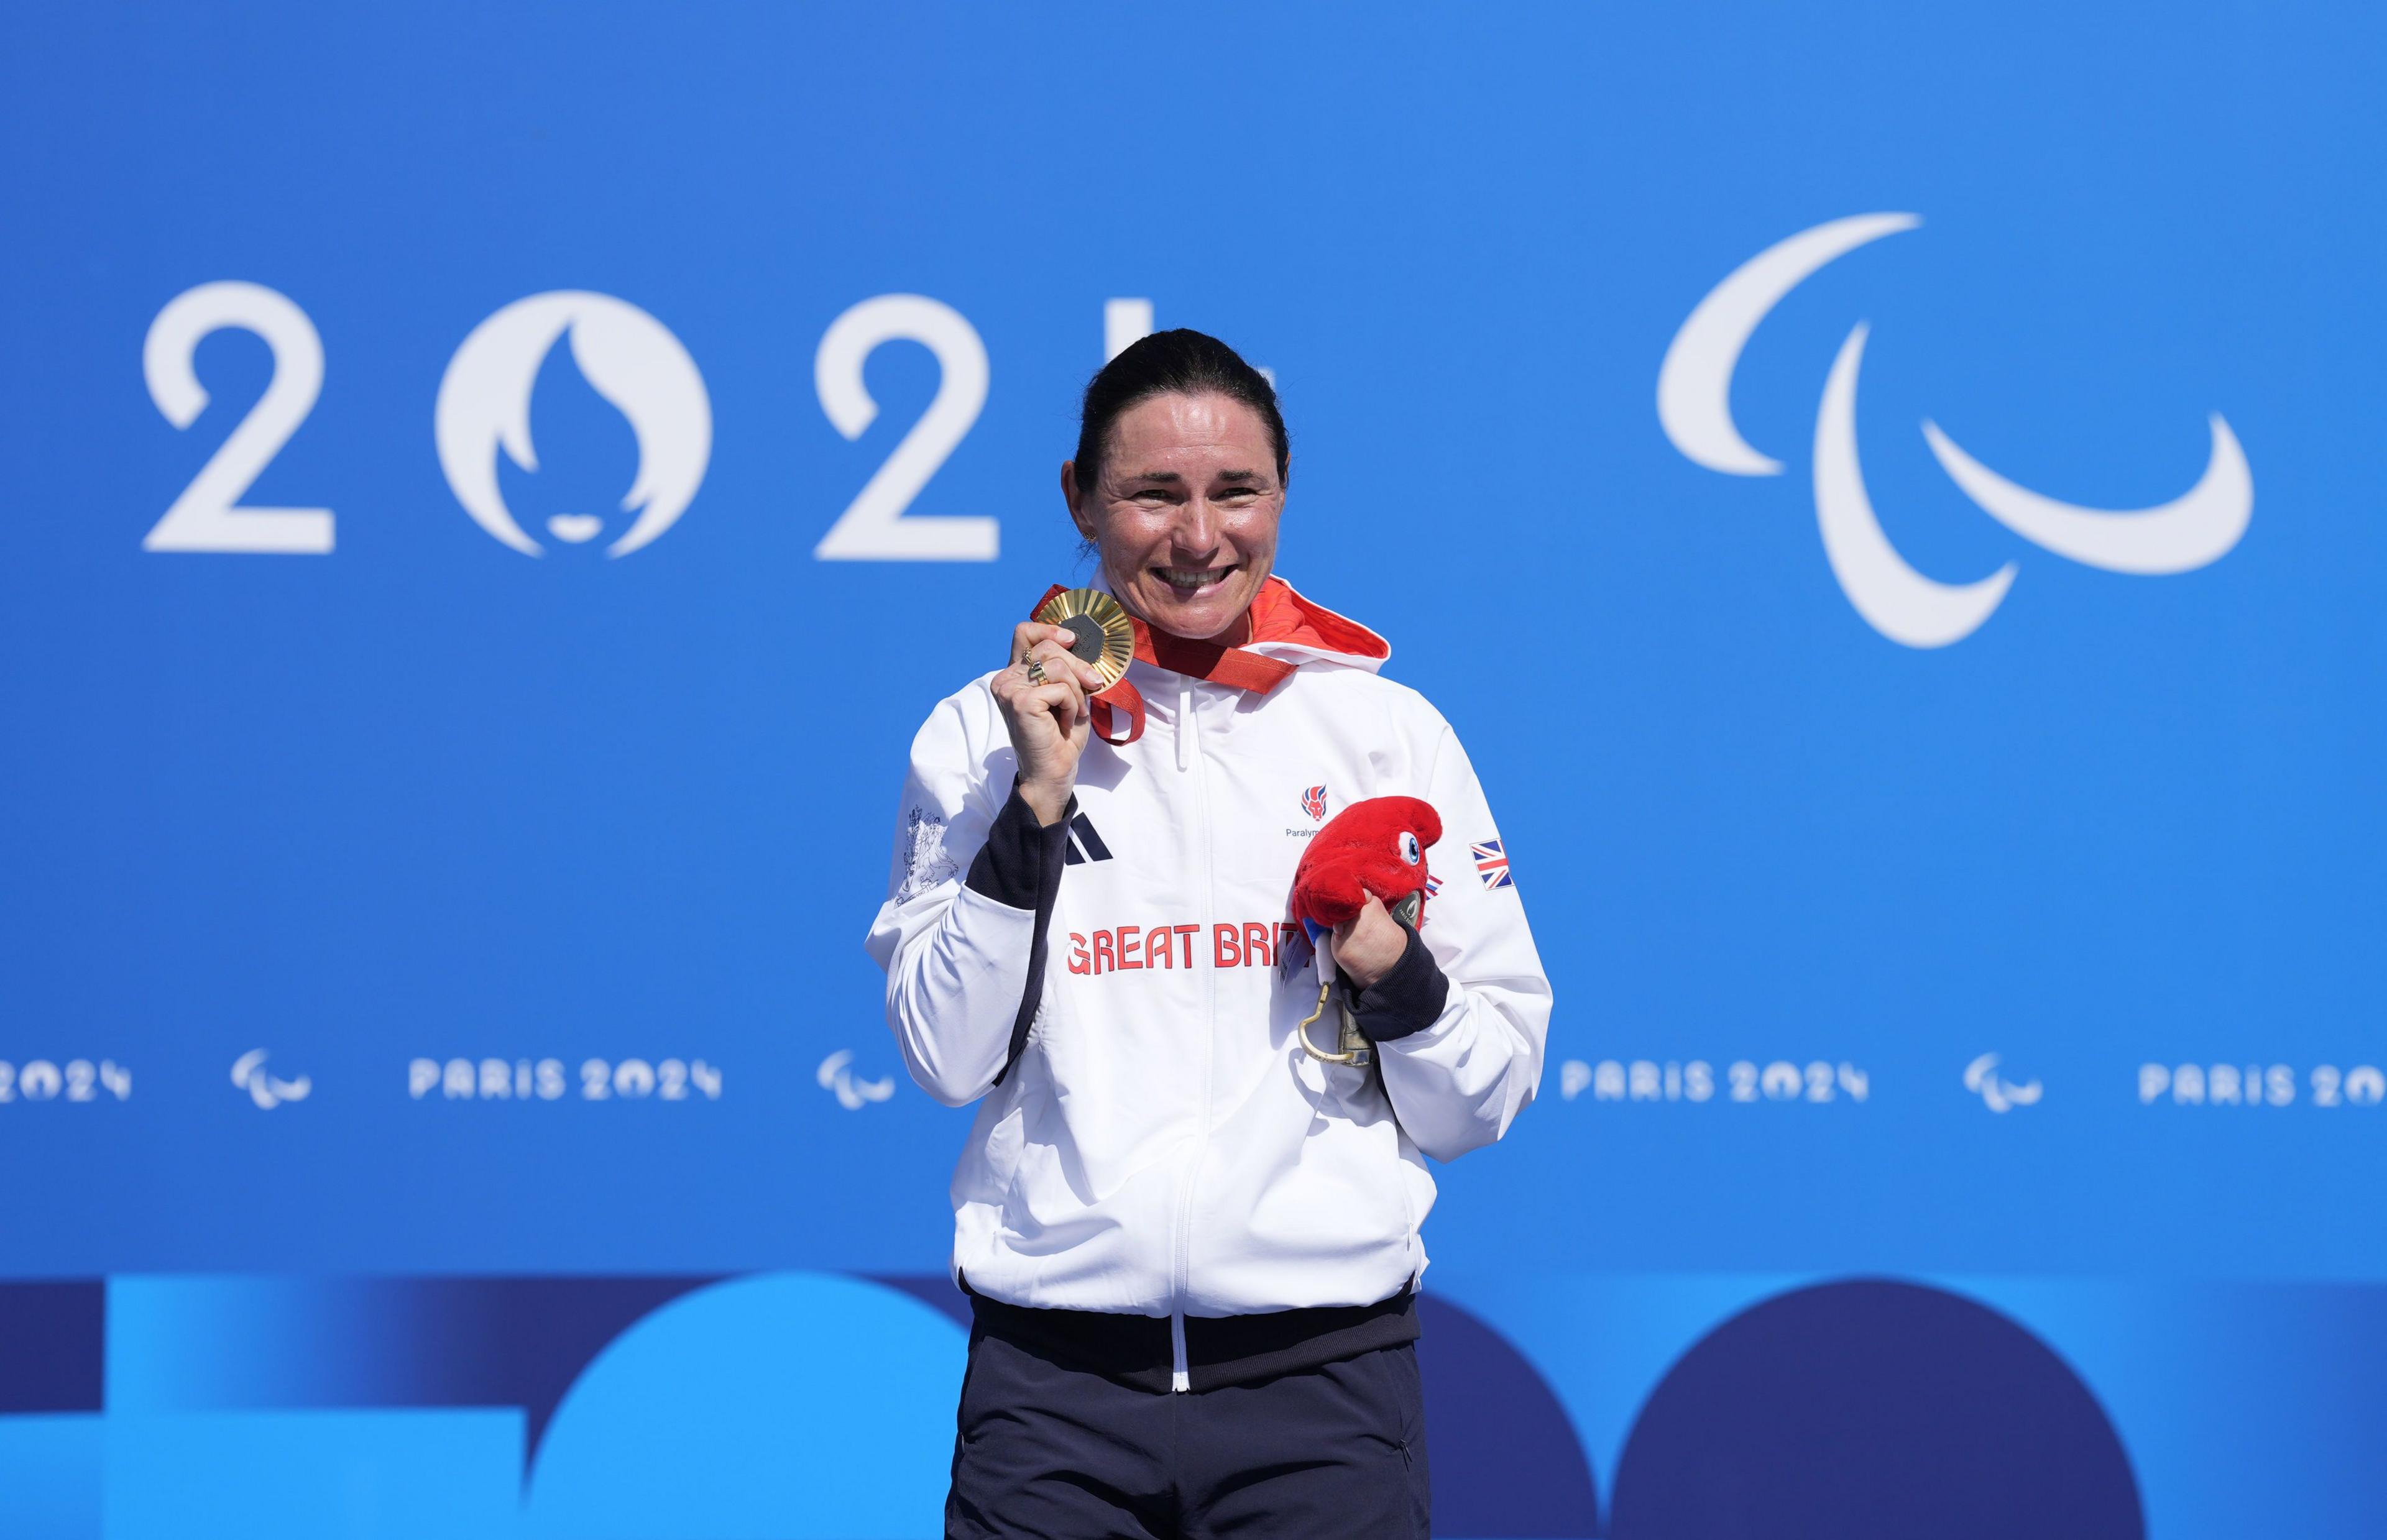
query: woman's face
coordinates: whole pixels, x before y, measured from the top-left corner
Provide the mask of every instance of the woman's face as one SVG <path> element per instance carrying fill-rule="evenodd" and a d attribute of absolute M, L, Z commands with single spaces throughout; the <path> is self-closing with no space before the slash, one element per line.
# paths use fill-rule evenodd
<path fill-rule="evenodd" d="M 1071 462 L 1062 466 L 1062 487 L 1080 532 L 1096 542 L 1110 588 L 1132 612 L 1159 628 L 1189 638 L 1237 641 L 1244 617 L 1272 568 L 1283 496 L 1269 430 L 1256 410 L 1226 396 L 1163 394 L 1138 403 L 1115 420 L 1095 486 L 1080 497 Z"/>

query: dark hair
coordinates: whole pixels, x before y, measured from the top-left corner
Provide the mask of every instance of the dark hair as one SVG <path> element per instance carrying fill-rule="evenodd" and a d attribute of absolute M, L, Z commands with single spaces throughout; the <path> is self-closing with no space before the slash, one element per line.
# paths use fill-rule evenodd
<path fill-rule="evenodd" d="M 1080 435 L 1074 461 L 1074 479 L 1081 493 L 1092 488 L 1099 473 L 1110 432 L 1119 417 L 1135 405 L 1160 394 L 1223 395 L 1252 409 L 1263 420 L 1272 441 L 1281 486 L 1289 478 L 1289 448 L 1287 435 L 1272 384 L 1226 344 L 1206 334 L 1182 328 L 1151 334 L 1128 347 L 1098 371 L 1087 385 L 1082 400 Z"/>

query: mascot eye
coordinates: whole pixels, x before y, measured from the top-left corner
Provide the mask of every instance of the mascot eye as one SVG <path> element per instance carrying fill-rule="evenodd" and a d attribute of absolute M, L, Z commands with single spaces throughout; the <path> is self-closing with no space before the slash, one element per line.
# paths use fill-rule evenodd
<path fill-rule="evenodd" d="M 1413 832 L 1404 831 L 1398 837 L 1398 850 L 1403 862 L 1414 865 L 1421 862 L 1421 852 L 1417 839 Z"/>

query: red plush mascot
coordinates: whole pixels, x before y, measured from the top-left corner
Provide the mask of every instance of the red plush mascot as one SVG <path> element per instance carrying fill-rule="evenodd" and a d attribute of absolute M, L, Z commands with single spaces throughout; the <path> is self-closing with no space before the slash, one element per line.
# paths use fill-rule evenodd
<path fill-rule="evenodd" d="M 1320 1005 L 1296 1029 L 1305 1049 L 1313 1056 L 1331 1063 L 1366 1065 L 1371 1058 L 1370 1046 L 1345 1013 L 1340 1053 L 1322 1053 L 1308 1039 L 1306 1029 L 1322 1014 L 1332 987 L 1331 952 L 1320 943 L 1324 933 L 1357 917 L 1370 892 L 1414 928 L 1422 925 L 1431 879 L 1424 852 L 1443 835 L 1440 818 L 1429 803 L 1411 797 L 1387 796 L 1366 800 L 1345 808 L 1315 836 L 1296 868 L 1291 901 L 1292 917 L 1302 923 L 1318 953 L 1321 983 Z"/>

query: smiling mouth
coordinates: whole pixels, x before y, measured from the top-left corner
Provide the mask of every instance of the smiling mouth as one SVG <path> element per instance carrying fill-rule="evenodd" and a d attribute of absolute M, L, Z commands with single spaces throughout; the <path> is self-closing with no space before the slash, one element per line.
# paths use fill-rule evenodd
<path fill-rule="evenodd" d="M 1183 596 L 1193 596 L 1221 584 L 1240 567 L 1236 565 L 1224 566 L 1197 569 L 1157 567 L 1151 569 L 1171 591 Z"/>

